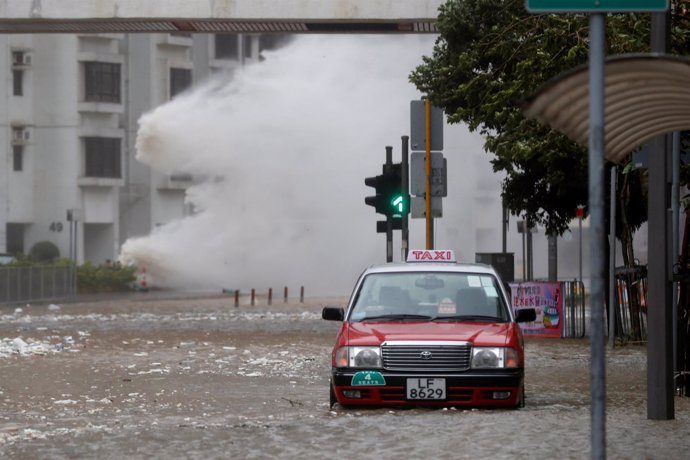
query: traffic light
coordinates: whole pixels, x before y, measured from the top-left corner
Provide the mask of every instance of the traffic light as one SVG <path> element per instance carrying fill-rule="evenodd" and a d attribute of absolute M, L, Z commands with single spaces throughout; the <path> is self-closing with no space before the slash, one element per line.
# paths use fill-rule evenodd
<path fill-rule="evenodd" d="M 409 212 L 409 195 L 402 192 L 402 177 L 401 172 L 402 166 L 400 162 L 396 164 L 383 164 L 383 174 L 378 176 L 365 178 L 365 185 L 375 188 L 376 194 L 365 198 L 365 203 L 375 208 L 376 212 L 390 217 L 397 216 L 403 216 Z"/>

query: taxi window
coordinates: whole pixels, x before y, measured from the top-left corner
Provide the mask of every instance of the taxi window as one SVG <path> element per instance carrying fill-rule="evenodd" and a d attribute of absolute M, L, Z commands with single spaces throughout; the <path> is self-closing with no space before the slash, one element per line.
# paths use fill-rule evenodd
<path fill-rule="evenodd" d="M 494 276 L 486 274 L 474 274 L 454 272 L 399 272 L 397 273 L 372 273 L 367 275 L 360 286 L 349 316 L 349 321 L 360 321 L 368 318 L 405 317 L 412 319 L 417 315 L 421 318 L 466 317 L 483 317 L 497 321 L 509 321 L 509 315 L 500 293 L 498 282 Z"/>

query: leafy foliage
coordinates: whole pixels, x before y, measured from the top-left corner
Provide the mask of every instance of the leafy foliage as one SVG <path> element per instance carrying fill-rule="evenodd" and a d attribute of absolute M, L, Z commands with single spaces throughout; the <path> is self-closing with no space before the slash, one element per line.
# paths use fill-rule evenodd
<path fill-rule="evenodd" d="M 40 241 L 33 245 L 30 251 L 30 255 L 31 259 L 41 262 L 52 262 L 60 257 L 60 253 L 58 247 L 53 243 L 49 241 Z"/>
<path fill-rule="evenodd" d="M 514 213 L 526 213 L 528 221 L 544 225 L 548 234 L 562 234 L 575 214 L 576 206 L 587 204 L 588 181 L 586 148 L 578 145 L 563 135 L 524 117 L 520 109 L 524 101 L 550 79 L 577 66 L 587 64 L 589 45 L 588 15 L 562 14 L 533 15 L 526 12 L 524 0 L 450 0 L 441 7 L 437 26 L 440 32 L 431 57 L 423 57 L 423 63 L 412 72 L 410 79 L 433 104 L 444 109 L 451 123 L 463 122 L 485 137 L 485 150 L 495 155 L 492 161 L 494 171 L 505 173 L 502 195 L 506 206 Z M 608 54 L 649 52 L 650 14 L 617 14 L 606 16 Z M 675 9 L 672 45 L 676 51 L 686 54 L 690 43 L 689 23 L 682 4 Z M 628 217 L 628 225 L 636 229 L 646 219 L 646 211 Z M 630 177 L 636 184 L 644 179 Z"/>
<path fill-rule="evenodd" d="M 95 265 L 89 262 L 87 262 L 77 268 L 77 285 L 80 292 L 126 291 L 132 289 L 132 283 L 135 279 L 136 266 L 125 266 L 116 263 L 111 265 Z"/>

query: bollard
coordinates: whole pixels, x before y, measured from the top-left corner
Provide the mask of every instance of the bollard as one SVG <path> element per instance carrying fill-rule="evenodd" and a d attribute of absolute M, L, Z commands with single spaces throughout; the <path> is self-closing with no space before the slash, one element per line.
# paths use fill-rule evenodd
<path fill-rule="evenodd" d="M 272 288 L 269 288 L 268 293 L 268 305 L 270 306 L 272 303 Z"/>
<path fill-rule="evenodd" d="M 239 289 L 236 289 L 234 295 L 234 304 L 235 308 L 238 308 L 239 306 Z"/>
<path fill-rule="evenodd" d="M 304 286 L 301 286 L 300 291 L 300 303 L 304 303 Z"/>
<path fill-rule="evenodd" d="M 284 303 L 287 303 L 288 301 L 288 287 L 284 287 Z"/>
<path fill-rule="evenodd" d="M 250 305 L 253 306 L 255 305 L 255 290 L 253 287 L 251 290 L 251 296 Z"/>

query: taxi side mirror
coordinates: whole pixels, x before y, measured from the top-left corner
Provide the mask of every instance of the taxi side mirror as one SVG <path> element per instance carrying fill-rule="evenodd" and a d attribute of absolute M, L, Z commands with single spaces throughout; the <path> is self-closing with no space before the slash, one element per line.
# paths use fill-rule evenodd
<path fill-rule="evenodd" d="M 322 319 L 326 320 L 339 321 L 343 321 L 344 317 L 344 309 L 340 307 L 327 306 L 322 309 Z"/>
<path fill-rule="evenodd" d="M 519 323 L 524 322 L 531 322 L 536 320 L 536 310 L 533 308 L 526 308 L 522 309 L 518 309 L 515 320 Z"/>

